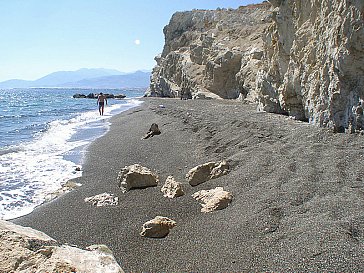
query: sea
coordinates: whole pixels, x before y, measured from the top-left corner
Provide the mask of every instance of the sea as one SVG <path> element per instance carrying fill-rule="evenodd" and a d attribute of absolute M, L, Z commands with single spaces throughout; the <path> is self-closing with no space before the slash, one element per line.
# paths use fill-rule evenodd
<path fill-rule="evenodd" d="M 82 175 L 82 165 L 84 161 L 88 145 L 93 141 L 106 133 L 110 125 L 109 120 L 113 116 L 141 104 L 140 98 L 144 95 L 145 90 L 139 89 L 132 90 L 124 89 L 96 89 L 28 88 L 30 89 L 14 89 L 0 90 L 0 219 L 9 220 L 28 214 L 36 207 L 45 202 L 51 194 L 62 188 L 67 181 Z M 80 94 L 101 93 L 108 94 L 123 94 L 127 97 L 123 99 L 109 99 L 102 117 L 99 113 L 96 99 L 78 98 L 73 98 L 73 94 Z M 81 171 L 77 171 L 76 167 L 81 167 Z"/>

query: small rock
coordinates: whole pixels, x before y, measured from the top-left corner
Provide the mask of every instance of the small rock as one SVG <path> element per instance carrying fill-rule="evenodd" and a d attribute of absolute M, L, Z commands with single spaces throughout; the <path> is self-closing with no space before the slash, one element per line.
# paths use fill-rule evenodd
<path fill-rule="evenodd" d="M 144 139 L 148 139 L 146 138 L 153 137 L 155 135 L 160 135 L 161 133 L 161 132 L 158 127 L 158 124 L 154 123 L 153 122 L 148 132 L 143 138 Z"/>
<path fill-rule="evenodd" d="M 223 187 L 216 187 L 215 189 L 207 190 L 202 190 L 197 192 L 192 195 L 192 197 L 201 202 L 202 207 L 201 212 L 211 212 L 216 210 L 220 210 L 226 208 L 232 200 L 233 197 L 231 193 L 228 192 L 223 190 Z"/>
<path fill-rule="evenodd" d="M 161 189 L 164 195 L 164 197 L 173 198 L 185 195 L 181 183 L 176 181 L 173 176 L 168 176 L 165 182 L 165 183 Z"/>
<path fill-rule="evenodd" d="M 161 238 L 166 237 L 169 233 L 170 229 L 171 229 L 176 226 L 176 222 L 166 217 L 158 216 L 155 217 L 155 218 L 143 224 L 142 230 L 140 234 L 140 235 L 144 237 L 157 238 Z"/>
<path fill-rule="evenodd" d="M 118 205 L 118 197 L 116 197 L 112 194 L 107 193 L 104 193 L 90 197 L 84 199 L 85 202 L 90 203 L 95 206 L 99 207 L 104 206 L 114 206 Z"/>
<path fill-rule="evenodd" d="M 217 178 L 228 173 L 229 171 L 229 164 L 225 161 L 224 160 L 220 162 L 210 162 L 200 165 L 197 166 L 193 168 L 186 174 L 186 178 L 191 186 L 195 186 L 202 183 L 212 179 Z"/>
<path fill-rule="evenodd" d="M 117 180 L 122 191 L 122 192 L 126 192 L 133 188 L 144 188 L 158 185 L 159 179 L 158 174 L 154 173 L 149 169 L 138 164 L 127 166 L 122 169 L 121 170 L 118 175 Z"/>
<path fill-rule="evenodd" d="M 86 98 L 86 95 L 82 94 L 75 94 L 74 93 L 73 98 Z"/>
<path fill-rule="evenodd" d="M 62 188 L 57 190 L 54 192 L 50 193 L 45 197 L 45 201 L 49 202 L 50 201 L 66 193 L 68 193 L 72 190 L 76 188 L 81 186 L 83 184 L 72 182 L 74 181 L 67 181 L 62 187 Z"/>

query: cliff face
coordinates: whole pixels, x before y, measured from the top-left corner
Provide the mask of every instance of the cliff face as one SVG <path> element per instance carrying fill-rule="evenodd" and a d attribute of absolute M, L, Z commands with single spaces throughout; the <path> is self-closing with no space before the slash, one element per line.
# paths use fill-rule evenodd
<path fill-rule="evenodd" d="M 248 101 L 258 103 L 258 110 L 287 114 L 301 120 L 307 120 L 314 124 L 332 127 L 342 133 L 355 118 L 354 108 L 364 97 L 364 2 L 359 0 L 271 0 L 262 4 L 242 7 L 236 10 L 193 11 L 174 14 L 168 26 L 164 28 L 165 38 L 165 46 L 162 54 L 156 58 L 157 64 L 152 73 L 149 95 L 175 97 L 183 94 L 187 97 L 203 98 L 208 97 L 234 99 L 239 97 Z"/>
<path fill-rule="evenodd" d="M 181 92 L 187 97 L 218 97 L 232 99 L 238 98 L 241 93 L 245 97 L 250 90 L 255 88 L 255 77 L 253 72 L 260 67 L 263 47 L 262 33 L 264 28 L 268 26 L 271 20 L 270 3 L 254 5 L 233 10 L 220 9 L 215 11 L 197 10 L 186 12 L 179 12 L 173 15 L 169 24 L 164 28 L 165 40 L 165 45 L 161 56 L 156 57 L 157 66 L 153 69 L 149 95 L 173 97 L 180 96 Z M 243 69 L 248 66 L 249 70 Z"/>
<path fill-rule="evenodd" d="M 270 0 L 274 8 L 272 12 L 274 21 L 264 34 L 264 50 L 266 67 L 260 71 L 257 80 L 257 98 L 261 109 L 274 112 L 283 112 L 302 120 L 308 120 L 314 124 L 333 127 L 341 133 L 354 116 L 353 109 L 364 96 L 364 35 L 363 10 L 364 2 L 360 0 L 274 0 Z"/>

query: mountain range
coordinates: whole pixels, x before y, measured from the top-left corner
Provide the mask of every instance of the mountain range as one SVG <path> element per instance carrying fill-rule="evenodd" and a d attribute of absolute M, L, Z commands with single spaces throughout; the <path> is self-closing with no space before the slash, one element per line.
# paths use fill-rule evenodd
<path fill-rule="evenodd" d="M 114 69 L 94 68 L 83 68 L 75 71 L 62 71 L 54 72 L 38 79 L 33 81 L 22 80 L 16 79 L 0 82 L 0 88 L 20 88 L 43 87 L 65 87 L 70 88 L 74 87 L 81 88 L 145 88 L 149 86 L 151 72 L 147 71 L 138 71 L 131 73 L 124 73 Z"/>

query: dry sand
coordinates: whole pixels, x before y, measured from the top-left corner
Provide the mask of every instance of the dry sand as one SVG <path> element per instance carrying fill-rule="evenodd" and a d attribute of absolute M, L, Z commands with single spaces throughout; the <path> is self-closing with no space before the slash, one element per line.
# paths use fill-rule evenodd
<path fill-rule="evenodd" d="M 73 244 L 83 247 L 97 243 L 107 244 L 112 250 L 125 272 L 295 272 L 364 272 L 364 136 L 338 134 L 278 115 L 256 112 L 254 106 L 235 101 L 156 99 L 145 99 L 142 106 L 132 109 L 113 118 L 110 131 L 90 145 L 82 177 L 75 180 L 84 185 L 55 200 L 36 209 L 32 214 L 15 220 L 14 222 L 41 230 L 63 243 Z M 123 166 L 139 163 L 156 171 L 160 176 L 161 182 L 158 187 L 130 191 L 124 194 L 119 189 L 115 178 Z M 231 173 L 192 188 L 183 177 L 190 168 L 209 161 L 226 159 L 232 166 Z M 201 207 L 191 196 L 195 191 L 222 186 L 235 196 L 229 207 L 223 210 L 206 214 L 200 212 Z M 166 216 L 176 221 L 177 225 L 165 239 L 144 239 L 139 234 L 142 224 L 158 215 Z M 163 197 L 160 189 L 168 175 L 172 175 L 185 186 L 186 196 L 171 200 Z M 119 206 L 95 208 L 85 203 L 84 198 L 104 192 L 113 193 L 119 197 Z M 153 122 L 158 124 L 162 134 L 146 140 L 141 139 Z"/>

